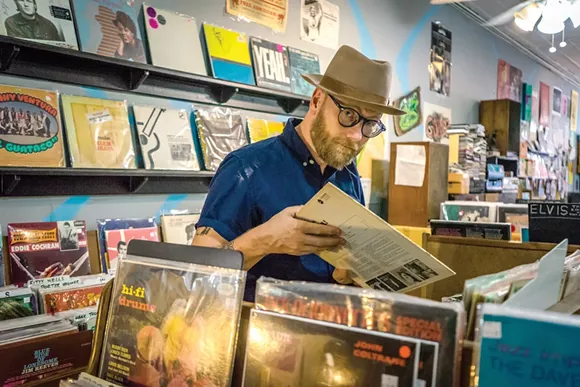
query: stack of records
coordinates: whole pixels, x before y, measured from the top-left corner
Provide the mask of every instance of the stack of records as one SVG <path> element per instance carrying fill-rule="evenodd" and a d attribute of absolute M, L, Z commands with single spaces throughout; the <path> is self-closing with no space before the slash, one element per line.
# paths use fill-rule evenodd
<path fill-rule="evenodd" d="M 84 221 L 73 220 L 69 221 L 28 223 L 8 224 L 8 237 L 11 279 L 14 284 L 23 284 L 30 280 L 63 275 L 78 276 L 90 274 L 90 265 L 85 225 Z"/>
<path fill-rule="evenodd" d="M 56 313 L 57 316 L 68 320 L 74 325 L 78 327 L 79 331 L 88 331 L 86 330 L 94 331 L 96 324 L 97 317 L 98 313 L 98 305 L 88 307 L 79 309 L 72 309 L 65 311 Z"/>
<path fill-rule="evenodd" d="M 134 239 L 146 240 L 158 242 L 159 238 L 157 225 L 154 218 L 134 218 L 130 219 L 103 219 L 97 220 L 97 230 L 99 242 L 99 250 L 103 272 L 114 275 L 118 259 L 126 256 L 128 242 Z"/>
<path fill-rule="evenodd" d="M 187 170 L 200 171 L 199 164 L 194 144 L 188 111 L 182 110 L 177 110 L 133 105 L 133 109 L 137 126 L 139 140 L 146 169 Z"/>
<path fill-rule="evenodd" d="M 62 102 L 72 166 L 80 168 L 110 168 L 125 169 L 136 168 L 133 138 L 128 116 L 128 110 L 126 102 L 76 96 L 62 95 Z"/>
<path fill-rule="evenodd" d="M 481 125 L 465 125 L 451 125 L 450 130 L 458 129 L 463 131 L 464 135 L 459 136 L 458 163 L 469 175 L 471 179 L 476 179 L 485 180 L 486 174 L 487 152 L 487 144 L 485 136 L 485 128 Z"/>
<path fill-rule="evenodd" d="M 574 386 L 578 379 L 577 366 L 580 355 L 580 320 L 575 316 L 568 316 L 563 314 L 521 309 L 492 305 L 483 305 L 479 317 L 478 341 L 480 345 L 480 356 L 475 358 L 474 365 L 477 370 L 476 375 L 479 387 L 506 387 L 519 386 L 534 387 L 557 386 Z"/>
<path fill-rule="evenodd" d="M 221 163 L 228 154 L 248 144 L 242 118 L 238 110 L 232 110 L 228 108 L 215 107 L 208 109 L 200 109 L 196 111 L 196 125 L 201 144 L 205 166 L 205 170 L 216 171 Z"/>
<path fill-rule="evenodd" d="M 61 380 L 59 387 L 120 387 L 119 385 L 108 382 L 104 380 L 83 372 L 79 375 L 77 380 L 67 379 L 69 380 Z"/>
<path fill-rule="evenodd" d="M 36 296 L 35 292 L 28 288 L 5 287 L 0 289 L 0 321 L 31 316 L 38 314 Z"/>
<path fill-rule="evenodd" d="M 6 386 L 27 385 L 46 385 L 49 379 L 67 375 L 73 372 L 78 372 L 87 366 L 91 350 L 92 332 L 79 332 L 77 327 L 65 318 L 49 315 L 40 315 L 0 322 L 0 358 L 2 362 L 0 369 L 0 385 Z"/>
<path fill-rule="evenodd" d="M 269 311 L 277 314 L 253 313 L 248 342 L 248 353 L 246 375 L 254 378 L 249 385 L 260 385 L 268 375 L 274 378 L 291 381 L 290 385 L 330 385 L 324 383 L 341 372 L 351 382 L 343 384 L 360 386 L 381 385 L 380 380 L 387 380 L 386 385 L 411 386 L 457 386 L 461 345 L 459 341 L 463 336 L 464 318 L 463 308 L 455 304 L 445 304 L 387 292 L 310 283 L 288 282 L 263 278 L 258 281 L 256 295 L 256 308 L 262 311 Z M 326 321 L 314 324 L 305 319 Z M 288 315 L 302 318 L 289 320 Z M 346 368 L 349 363 L 357 367 Z"/>
<path fill-rule="evenodd" d="M 245 272 L 236 270 L 218 268 L 136 256 L 129 256 L 119 261 L 107 322 L 98 377 L 123 385 L 168 386 L 226 386 L 230 385 L 236 340 L 245 280 Z"/>
<path fill-rule="evenodd" d="M 181 244 L 184 245 L 191 245 L 195 235 L 195 226 L 200 217 L 200 214 L 177 214 L 173 215 L 161 215 L 161 224 L 163 236 L 163 241 L 167 243 Z"/>
<path fill-rule="evenodd" d="M 97 305 L 104 287 L 111 277 L 105 275 L 103 276 L 87 276 L 87 278 L 79 277 L 71 281 L 56 284 L 42 285 L 38 287 L 38 292 L 40 301 L 39 303 L 42 313 L 52 314 L 77 309 L 81 309 Z"/>
<path fill-rule="evenodd" d="M 0 140 L 1 144 L 0 151 L 0 166 L 55 167 L 66 167 L 59 106 L 59 98 L 57 93 L 53 91 L 42 90 L 0 85 Z M 14 1 L 9 3 L 14 6 Z"/>

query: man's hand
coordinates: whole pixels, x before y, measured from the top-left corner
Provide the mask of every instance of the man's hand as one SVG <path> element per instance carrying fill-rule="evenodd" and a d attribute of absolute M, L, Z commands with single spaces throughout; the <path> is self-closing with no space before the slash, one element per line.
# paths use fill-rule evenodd
<path fill-rule="evenodd" d="M 346 285 L 354 283 L 353 282 L 353 281 L 350 270 L 344 269 L 340 269 L 336 268 L 333 272 L 333 276 L 334 280 L 338 282 L 340 284 Z"/>
<path fill-rule="evenodd" d="M 256 230 L 270 247 L 268 253 L 287 254 L 296 256 L 322 252 L 323 251 L 339 247 L 344 244 L 345 240 L 341 237 L 342 231 L 338 228 L 333 226 L 317 224 L 295 218 L 302 206 L 296 206 L 287 208 L 276 215 L 267 222 L 257 227 Z"/>

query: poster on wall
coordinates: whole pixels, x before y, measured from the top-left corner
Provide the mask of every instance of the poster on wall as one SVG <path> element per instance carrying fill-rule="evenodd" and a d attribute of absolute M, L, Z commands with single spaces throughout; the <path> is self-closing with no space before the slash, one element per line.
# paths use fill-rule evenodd
<path fill-rule="evenodd" d="M 541 82 L 540 83 L 540 104 L 539 125 L 546 127 L 550 125 L 550 112 L 551 108 L 550 103 L 550 86 Z"/>
<path fill-rule="evenodd" d="M 393 116 L 394 127 L 395 133 L 397 137 L 403 136 L 422 124 L 421 100 L 420 91 L 420 87 L 417 88 L 393 102 L 395 107 L 406 112 L 406 114 L 401 116 Z"/>
<path fill-rule="evenodd" d="M 570 105 L 570 130 L 576 133 L 577 123 L 578 101 L 578 92 L 574 90 L 571 92 Z"/>
<path fill-rule="evenodd" d="M 506 62 L 505 60 L 500 59 L 498 62 L 497 96 L 497 99 L 510 99 L 517 102 L 522 102 L 522 71 Z"/>
<path fill-rule="evenodd" d="M 268 27 L 277 32 L 285 32 L 288 12 L 288 0 L 254 0 L 250 1 L 232 0 L 226 0 L 226 12 L 231 15 L 243 20 L 254 22 Z"/>
<path fill-rule="evenodd" d="M 433 22 L 432 25 L 430 62 L 429 66 L 430 80 L 430 90 L 442 95 L 449 96 L 450 94 L 451 72 L 451 60 L 452 38 L 452 33 L 440 24 Z"/>
<path fill-rule="evenodd" d="M 552 109 L 552 113 L 555 115 L 559 115 L 561 114 L 562 106 L 562 93 L 561 89 L 554 87 L 553 90 Z"/>
<path fill-rule="evenodd" d="M 334 49 L 338 49 L 339 36 L 340 14 L 338 6 L 326 0 L 301 0 L 301 39 L 307 41 L 329 48 Z"/>
<path fill-rule="evenodd" d="M 532 84 L 524 83 L 522 87 L 522 101 L 521 99 L 522 107 L 521 111 L 522 115 L 522 120 L 523 120 L 529 123 L 532 121 L 532 115 L 533 93 L 533 89 Z"/>
<path fill-rule="evenodd" d="M 449 138 L 447 131 L 452 121 L 452 113 L 451 109 L 428 103 L 424 103 L 423 109 L 424 123 L 424 141 L 429 141 L 448 144 Z"/>

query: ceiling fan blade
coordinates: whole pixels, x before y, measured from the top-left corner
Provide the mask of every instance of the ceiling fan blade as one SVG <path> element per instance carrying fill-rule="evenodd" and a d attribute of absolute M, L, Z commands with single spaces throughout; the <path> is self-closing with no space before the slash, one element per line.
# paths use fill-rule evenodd
<path fill-rule="evenodd" d="M 537 0 L 528 0 L 519 4 L 492 18 L 483 24 L 485 26 L 497 26 L 502 25 L 508 23 L 514 19 L 514 13 L 515 13 L 520 11 L 529 5 L 537 2 Z"/>

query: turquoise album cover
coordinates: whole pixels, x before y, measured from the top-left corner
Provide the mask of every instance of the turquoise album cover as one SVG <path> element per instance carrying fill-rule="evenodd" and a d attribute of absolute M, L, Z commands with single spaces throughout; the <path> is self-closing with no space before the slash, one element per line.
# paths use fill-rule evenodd
<path fill-rule="evenodd" d="M 513 387 L 517 386 L 534 387 L 567 387 L 580 386 L 580 318 L 552 312 L 519 309 L 498 305 L 485 304 L 482 308 L 478 338 L 480 337 L 481 349 L 479 361 L 479 387 Z"/>

